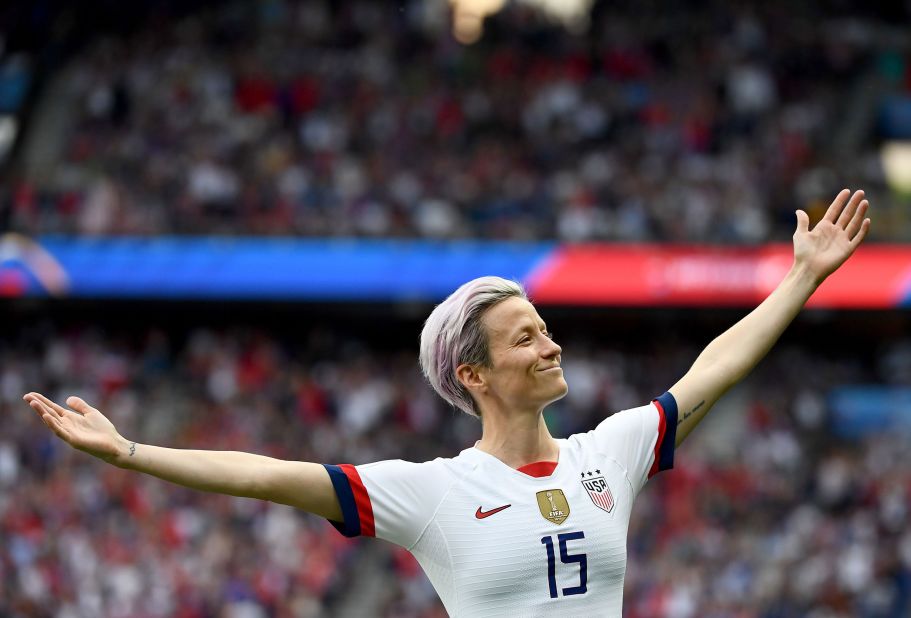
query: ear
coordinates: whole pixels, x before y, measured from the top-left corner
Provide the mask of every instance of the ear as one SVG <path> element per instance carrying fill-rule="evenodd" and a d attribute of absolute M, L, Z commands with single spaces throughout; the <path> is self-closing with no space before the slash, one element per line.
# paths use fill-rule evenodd
<path fill-rule="evenodd" d="M 461 364 L 456 369 L 456 375 L 459 381 L 470 391 L 476 392 L 478 391 L 483 392 L 486 386 L 486 381 L 476 366 L 468 364 Z"/>

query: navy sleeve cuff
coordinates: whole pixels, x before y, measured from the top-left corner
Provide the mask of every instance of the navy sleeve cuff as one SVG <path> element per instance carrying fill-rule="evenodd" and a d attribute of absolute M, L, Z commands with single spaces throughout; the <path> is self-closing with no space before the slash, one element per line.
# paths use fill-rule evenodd
<path fill-rule="evenodd" d="M 661 406 L 665 415 L 665 432 L 663 440 L 658 453 L 659 464 L 658 471 L 672 469 L 674 465 L 674 461 L 676 438 L 676 432 L 678 420 L 678 410 L 676 401 L 670 392 L 666 392 L 655 399 Z"/>
<path fill-rule="evenodd" d="M 347 476 L 340 466 L 323 464 L 328 472 L 338 499 L 344 522 L 329 521 L 340 533 L 347 537 L 355 537 L 361 535 L 361 526 L 358 512 L 350 482 Z"/>

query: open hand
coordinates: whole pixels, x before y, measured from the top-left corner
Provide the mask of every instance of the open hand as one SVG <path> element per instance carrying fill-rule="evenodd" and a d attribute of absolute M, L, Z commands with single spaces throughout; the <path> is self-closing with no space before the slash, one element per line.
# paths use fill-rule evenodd
<path fill-rule="evenodd" d="M 809 216 L 802 210 L 797 211 L 797 228 L 793 236 L 795 264 L 804 265 L 816 278 L 817 282 L 821 282 L 845 262 L 865 238 L 870 226 L 870 219 L 864 217 L 870 203 L 864 199 L 864 191 L 857 191 L 852 196 L 850 190 L 844 189 L 835 198 L 822 220 L 815 225 L 812 231 L 809 230 Z"/>
<path fill-rule="evenodd" d="M 127 443 L 119 434 L 112 423 L 96 409 L 91 407 L 79 397 L 69 397 L 66 402 L 71 409 L 64 408 L 36 391 L 26 394 L 23 398 L 57 436 L 75 448 L 90 454 L 110 463 L 114 461 Z"/>

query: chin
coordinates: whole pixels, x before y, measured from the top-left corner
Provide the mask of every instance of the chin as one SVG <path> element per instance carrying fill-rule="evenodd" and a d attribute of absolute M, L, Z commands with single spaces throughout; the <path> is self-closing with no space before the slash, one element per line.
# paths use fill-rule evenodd
<path fill-rule="evenodd" d="M 548 403 L 552 403 L 561 399 L 565 397 L 568 393 L 568 385 L 565 380 L 561 379 L 560 382 L 560 388 L 556 389 L 555 393 L 551 396 Z"/>
<path fill-rule="evenodd" d="M 561 376 L 558 380 L 544 388 L 539 386 L 531 396 L 530 398 L 524 400 L 523 407 L 528 404 L 535 405 L 539 410 L 565 397 L 568 392 L 568 386 L 565 380 Z"/>

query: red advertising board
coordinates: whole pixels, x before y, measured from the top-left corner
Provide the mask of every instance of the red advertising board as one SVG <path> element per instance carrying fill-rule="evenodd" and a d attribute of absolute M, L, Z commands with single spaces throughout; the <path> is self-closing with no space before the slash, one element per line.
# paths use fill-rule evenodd
<path fill-rule="evenodd" d="M 536 303 L 582 305 L 689 306 L 745 306 L 760 303 L 785 276 L 792 263 L 792 250 L 789 245 L 779 244 L 752 249 L 646 245 L 594 245 L 564 246 L 549 256 L 528 279 L 529 289 Z M 807 304 L 812 307 L 850 308 L 887 308 L 903 305 L 911 285 L 911 251 L 907 247 L 872 245 L 860 248 L 852 258 L 820 287 Z"/>

